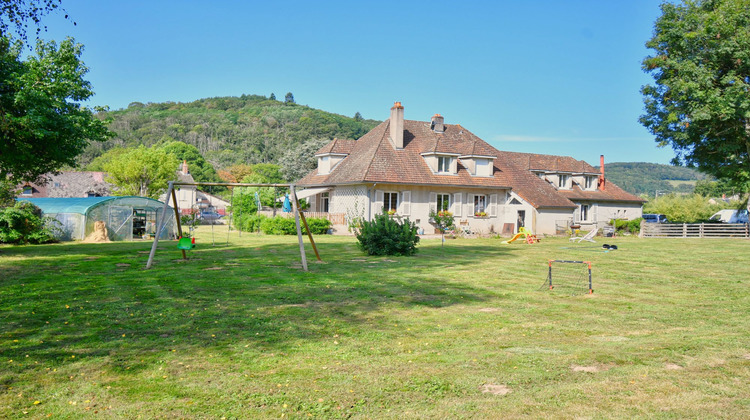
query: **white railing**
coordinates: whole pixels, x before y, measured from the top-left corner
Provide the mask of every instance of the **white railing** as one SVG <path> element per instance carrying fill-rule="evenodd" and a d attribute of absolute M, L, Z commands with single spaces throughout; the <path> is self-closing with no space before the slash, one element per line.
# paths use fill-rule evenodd
<path fill-rule="evenodd" d="M 641 222 L 640 236 L 646 238 L 746 238 L 750 237 L 750 232 L 748 224 L 705 223 L 696 224 L 662 223 L 651 223 Z"/>

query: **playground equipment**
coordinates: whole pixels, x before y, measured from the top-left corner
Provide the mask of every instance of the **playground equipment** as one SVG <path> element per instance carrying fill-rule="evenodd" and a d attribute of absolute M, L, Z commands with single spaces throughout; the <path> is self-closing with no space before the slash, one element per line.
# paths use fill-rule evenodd
<path fill-rule="evenodd" d="M 307 260 L 302 235 L 302 224 L 304 226 L 318 261 L 322 261 L 319 254 L 303 213 L 300 209 L 299 202 L 296 193 L 296 189 L 294 184 L 281 184 L 227 183 L 187 183 L 170 181 L 168 184 L 167 196 L 161 216 L 157 223 L 157 233 L 165 225 L 169 211 L 167 211 L 170 199 L 174 202 L 174 214 L 179 237 L 184 239 L 179 214 L 180 214 L 175 191 L 175 186 L 185 186 L 189 185 L 200 186 L 255 187 L 276 187 L 289 188 L 292 202 L 303 270 L 308 271 Z M 158 244 L 159 235 L 155 235 L 154 240 L 145 269 L 151 269 Z M 182 252 L 183 259 L 187 259 L 186 253 L 186 249 L 180 247 L 181 241 L 177 246 Z"/>
<path fill-rule="evenodd" d="M 592 281 L 592 263 L 589 261 L 548 260 L 548 277 L 541 289 L 553 290 L 555 289 L 569 291 L 571 295 L 586 294 L 593 294 Z"/>
<path fill-rule="evenodd" d="M 504 244 L 509 244 L 513 242 L 522 237 L 524 238 L 524 242 L 528 244 L 533 244 L 539 242 L 539 240 L 535 234 L 528 229 L 524 227 L 520 227 L 519 232 L 510 239 L 502 242 Z"/>

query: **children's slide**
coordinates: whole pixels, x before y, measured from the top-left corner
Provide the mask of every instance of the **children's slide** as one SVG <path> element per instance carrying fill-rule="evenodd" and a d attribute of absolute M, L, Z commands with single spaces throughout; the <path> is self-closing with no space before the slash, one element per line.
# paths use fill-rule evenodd
<path fill-rule="evenodd" d="M 517 233 L 511 239 L 501 242 L 504 244 L 508 244 L 515 241 L 516 240 L 523 236 L 525 236 L 525 233 Z"/>

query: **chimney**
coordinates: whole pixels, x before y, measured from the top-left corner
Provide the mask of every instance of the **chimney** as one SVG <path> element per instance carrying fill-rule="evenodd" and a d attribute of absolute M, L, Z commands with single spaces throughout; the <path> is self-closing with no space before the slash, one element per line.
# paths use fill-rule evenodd
<path fill-rule="evenodd" d="M 390 137 L 396 149 L 403 149 L 404 145 L 404 108 L 401 103 L 397 101 L 391 109 L 390 124 Z"/>
<path fill-rule="evenodd" d="M 185 176 L 186 175 L 188 174 L 188 166 L 186 160 L 183 160 L 182 168 L 182 172 Z"/>
<path fill-rule="evenodd" d="M 439 133 L 443 133 L 444 131 L 444 118 L 439 114 L 434 114 L 431 120 L 431 128 L 434 132 Z"/>
<path fill-rule="evenodd" d="M 606 186 L 605 174 L 604 165 L 604 155 L 600 155 L 600 170 L 599 181 L 598 186 L 600 190 L 604 191 Z"/>

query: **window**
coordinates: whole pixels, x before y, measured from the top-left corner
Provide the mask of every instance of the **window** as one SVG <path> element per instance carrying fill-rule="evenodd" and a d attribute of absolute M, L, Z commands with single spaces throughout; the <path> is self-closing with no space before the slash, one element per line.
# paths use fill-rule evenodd
<path fill-rule="evenodd" d="M 580 207 L 580 221 L 588 221 L 589 217 L 589 208 L 590 206 L 585 204 L 581 204 Z"/>
<path fill-rule="evenodd" d="M 325 212 L 325 213 L 329 212 L 329 194 L 330 193 L 326 192 L 321 194 L 321 199 L 320 208 L 321 212 Z"/>
<path fill-rule="evenodd" d="M 22 195 L 33 195 L 33 188 L 30 186 L 24 186 L 23 188 Z"/>
<path fill-rule="evenodd" d="M 486 212 L 487 198 L 485 195 L 475 195 L 474 198 L 474 213 L 476 216 L 479 212 L 480 213 Z"/>
<path fill-rule="evenodd" d="M 438 173 L 450 173 L 451 171 L 452 158 L 448 156 L 438 156 Z"/>
<path fill-rule="evenodd" d="M 450 210 L 450 194 L 437 194 L 437 207 L 436 205 L 437 211 L 446 211 Z"/>
<path fill-rule="evenodd" d="M 383 211 L 386 212 L 396 212 L 398 208 L 398 192 L 384 192 Z"/>
<path fill-rule="evenodd" d="M 594 188 L 595 184 L 595 179 L 597 178 L 592 176 L 588 176 L 586 177 L 585 178 L 585 189 L 589 190 Z"/>
<path fill-rule="evenodd" d="M 569 176 L 568 175 L 560 174 L 558 176 L 558 187 L 561 188 L 567 188 L 568 180 Z"/>

